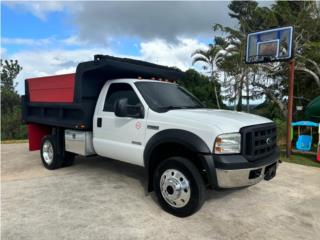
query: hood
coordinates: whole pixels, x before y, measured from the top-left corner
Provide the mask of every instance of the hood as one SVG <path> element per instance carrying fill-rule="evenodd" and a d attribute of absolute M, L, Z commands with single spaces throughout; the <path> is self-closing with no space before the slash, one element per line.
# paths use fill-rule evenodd
<path fill-rule="evenodd" d="M 200 126 L 219 128 L 223 133 L 232 132 L 238 132 L 242 127 L 272 122 L 271 120 L 257 115 L 240 112 L 226 110 L 204 109 L 179 109 L 177 110 L 171 110 L 166 113 L 167 116 L 178 120 L 178 119 L 182 121 L 186 124 L 190 124 Z"/>

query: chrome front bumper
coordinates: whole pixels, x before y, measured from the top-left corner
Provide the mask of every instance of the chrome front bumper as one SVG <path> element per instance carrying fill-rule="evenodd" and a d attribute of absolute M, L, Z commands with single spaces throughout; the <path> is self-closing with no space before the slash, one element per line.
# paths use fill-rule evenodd
<path fill-rule="evenodd" d="M 216 168 L 216 173 L 217 177 L 218 185 L 221 188 L 232 188 L 248 186 L 256 184 L 265 178 L 265 168 L 275 163 L 270 164 L 269 162 L 269 164 L 253 168 L 246 168 L 242 169 L 228 170 Z M 260 176 L 251 179 L 249 178 L 250 174 L 251 171 L 255 171 L 255 170 L 259 171 L 260 168 L 261 170 Z M 280 161 L 276 161 L 277 169 Z"/>

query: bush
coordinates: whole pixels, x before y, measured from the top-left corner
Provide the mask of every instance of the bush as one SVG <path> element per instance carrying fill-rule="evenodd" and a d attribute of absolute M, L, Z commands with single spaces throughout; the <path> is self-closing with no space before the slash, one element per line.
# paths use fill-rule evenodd
<path fill-rule="evenodd" d="M 22 106 L 18 105 L 13 107 L 12 111 L 11 111 L 4 113 L 4 111 L 1 115 L 1 140 L 23 139 L 27 139 L 27 128 L 25 124 L 22 124 L 21 117 L 21 107 Z"/>
<path fill-rule="evenodd" d="M 281 119 L 273 119 L 273 120 L 275 123 L 277 127 L 277 140 L 279 145 L 287 144 L 286 143 L 286 133 L 287 135 L 286 126 L 286 121 L 285 121 Z"/>

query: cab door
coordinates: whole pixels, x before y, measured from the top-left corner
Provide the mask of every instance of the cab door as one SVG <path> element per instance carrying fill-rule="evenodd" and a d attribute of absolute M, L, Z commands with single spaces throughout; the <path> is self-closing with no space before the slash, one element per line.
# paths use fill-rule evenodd
<path fill-rule="evenodd" d="M 105 90 L 104 96 L 100 97 L 97 108 L 95 113 L 93 126 L 94 132 L 93 142 L 96 153 L 102 156 L 127 162 L 134 164 L 143 166 L 143 159 L 144 141 L 146 128 L 146 111 L 144 114 L 144 118 L 121 117 L 117 117 L 114 112 L 115 110 L 115 103 L 120 99 L 126 98 L 128 100 L 128 104 L 133 105 L 141 104 L 145 112 L 147 108 L 139 98 L 133 87 L 129 83 L 123 82 L 116 82 L 110 84 L 108 89 Z"/>

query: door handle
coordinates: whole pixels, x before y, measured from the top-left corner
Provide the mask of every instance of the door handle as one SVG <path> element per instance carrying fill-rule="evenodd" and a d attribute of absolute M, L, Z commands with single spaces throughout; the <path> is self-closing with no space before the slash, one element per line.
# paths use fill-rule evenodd
<path fill-rule="evenodd" d="M 97 120 L 97 127 L 102 127 L 102 118 L 98 117 Z"/>

